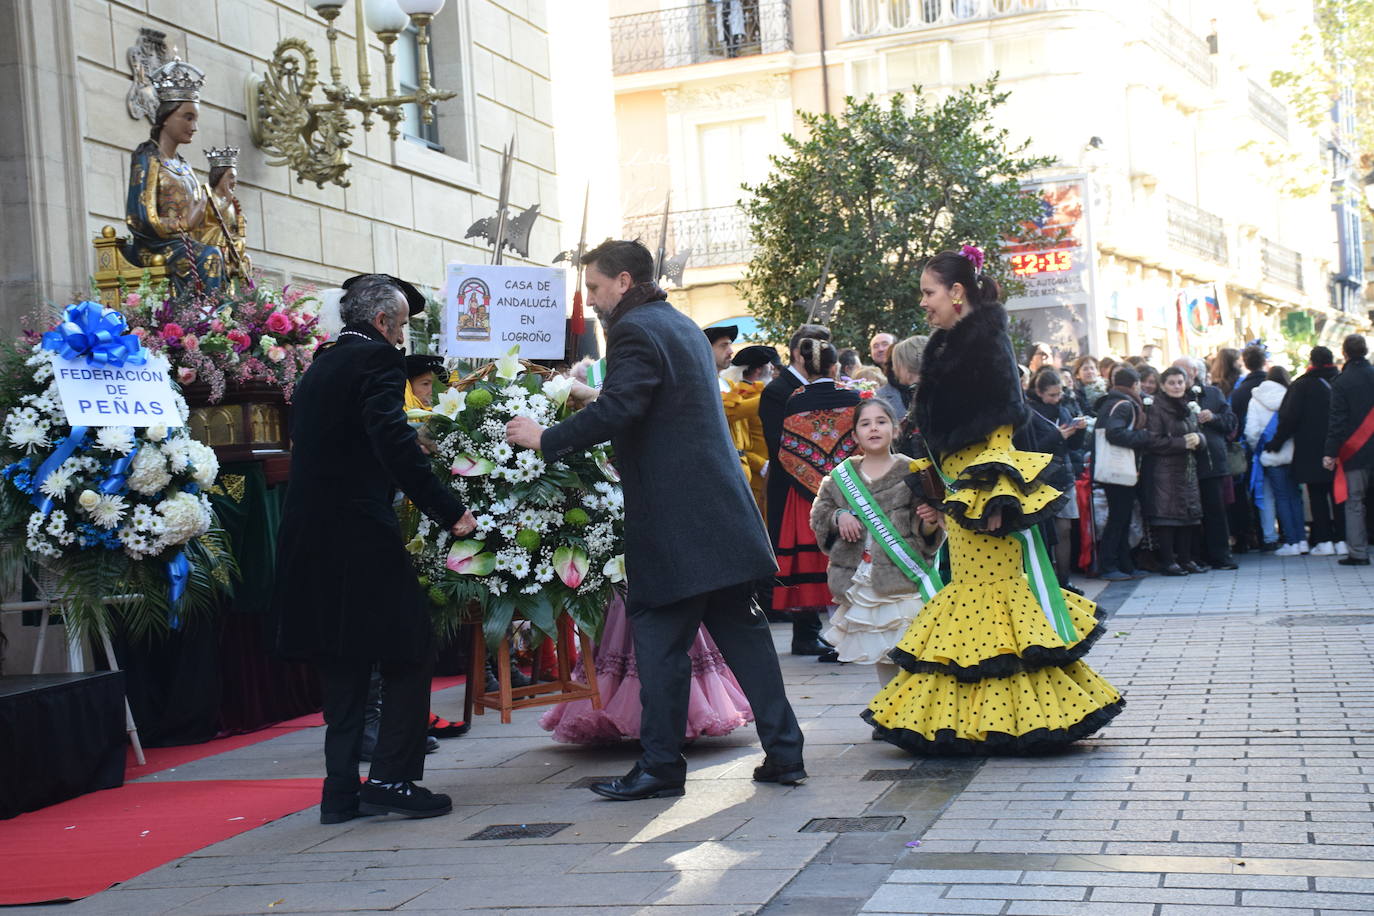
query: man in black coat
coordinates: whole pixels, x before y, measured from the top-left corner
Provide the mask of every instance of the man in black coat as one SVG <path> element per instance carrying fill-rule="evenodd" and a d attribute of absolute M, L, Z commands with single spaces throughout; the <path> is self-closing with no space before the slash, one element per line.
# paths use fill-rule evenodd
<path fill-rule="evenodd" d="M 341 823 L 363 814 L 398 813 L 416 818 L 449 813 L 450 799 L 413 784 L 422 777 L 432 662 L 432 621 L 404 546 L 392 498 L 397 486 L 421 510 L 460 537 L 476 528 L 472 515 L 433 474 L 404 415 L 405 361 L 399 349 L 408 315 L 424 309 L 424 298 L 409 284 L 387 275 L 363 275 L 347 280 L 340 308 L 345 325 L 336 344 L 323 346 L 296 387 L 293 402 L 291 479 L 279 534 L 275 607 L 277 650 L 286 657 L 314 661 L 320 673 L 324 701 L 326 774 L 321 805 L 321 823 Z M 384 683 L 381 722 L 368 782 L 360 788 L 358 766 L 370 677 L 376 665 Z"/>
<path fill-rule="evenodd" d="M 1207 383 L 1207 363 L 1196 357 L 1182 357 L 1172 364 L 1184 370 L 1189 389 L 1187 398 L 1197 403 L 1199 431 L 1203 434 L 1203 445 L 1196 452 L 1197 473 L 1203 514 L 1202 527 L 1203 537 L 1193 539 L 1193 562 L 1197 569 L 1237 570 L 1237 566 L 1232 558 L 1223 480 L 1228 474 L 1228 444 L 1237 431 L 1236 418 L 1224 394 L 1216 387 Z"/>
<path fill-rule="evenodd" d="M 799 347 L 802 340 L 809 338 L 830 341 L 830 330 L 822 325 L 802 324 L 792 335 L 789 341 L 790 363 L 786 370 L 779 372 L 761 393 L 758 411 L 768 453 L 766 484 L 767 528 L 769 539 L 774 551 L 778 548 L 784 508 L 790 486 L 788 474 L 781 467 L 778 460 L 781 436 L 787 412 L 787 402 L 796 391 L 808 384 L 805 376 L 794 367 L 801 362 Z M 791 654 L 807 656 L 826 656 L 833 648 L 819 637 L 822 625 L 818 612 L 813 611 L 789 613 L 793 630 Z"/>
<path fill-rule="evenodd" d="M 1374 368 L 1368 360 L 1367 342 L 1362 335 L 1351 334 L 1343 342 L 1345 365 L 1332 385 L 1330 418 L 1324 449 L 1323 466 L 1337 472 L 1337 479 L 1344 475 L 1348 493 L 1345 503 L 1346 535 L 1349 555 L 1337 562 L 1343 565 L 1369 565 L 1365 500 L 1371 473 L 1374 468 Z"/>
<path fill-rule="evenodd" d="M 588 297 L 607 329 L 607 373 L 597 400 L 547 431 L 526 418 L 516 418 L 507 425 L 507 440 L 520 447 L 541 449 L 550 461 L 610 439 L 624 492 L 628 616 L 632 624 L 641 686 L 641 758 L 625 777 L 590 787 L 597 793 L 617 801 L 683 795 L 686 769 L 681 747 L 686 729 L 691 670 L 689 650 L 704 623 L 749 700 L 767 758 L 753 773 L 756 781 L 795 784 L 804 779 L 802 733 L 786 696 L 769 625 L 750 599 L 754 581 L 774 576 L 777 567 L 725 421 L 711 348 L 695 324 L 666 301 L 666 294 L 653 283 L 653 259 L 639 242 L 607 241 L 583 257 Z"/>
<path fill-rule="evenodd" d="M 1306 485 L 1312 517 L 1311 556 L 1331 556 L 1344 551 L 1345 534 L 1344 511 L 1336 506 L 1333 496 L 1334 474 L 1322 464 L 1330 414 L 1332 383 L 1339 374 L 1331 350 L 1319 345 L 1311 350 L 1308 370 L 1291 384 L 1279 408 L 1276 432 L 1266 447 L 1267 451 L 1278 451 L 1291 440 L 1294 446 L 1290 472 L 1296 482 Z"/>

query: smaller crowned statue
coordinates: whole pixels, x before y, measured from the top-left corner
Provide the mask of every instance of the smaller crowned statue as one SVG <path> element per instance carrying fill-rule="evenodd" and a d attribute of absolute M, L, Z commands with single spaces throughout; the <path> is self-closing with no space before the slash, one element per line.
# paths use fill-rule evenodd
<path fill-rule="evenodd" d="M 149 137 L 133 151 L 126 207 L 126 222 L 132 235 L 126 256 L 135 265 L 150 266 L 155 255 L 164 255 L 176 296 L 200 295 L 220 289 L 224 282 L 224 255 L 219 246 L 202 240 L 208 217 L 209 194 L 196 177 L 194 171 L 177 150 L 192 139 L 198 128 L 200 90 L 204 81 L 204 71 L 177 58 L 154 71 L 149 80 L 159 102 Z"/>
<path fill-rule="evenodd" d="M 252 288 L 251 261 L 246 250 L 245 219 L 243 209 L 235 194 L 237 182 L 237 162 L 240 151 L 237 147 L 211 147 L 205 151 L 209 166 L 207 217 L 198 238 L 205 244 L 220 249 L 225 259 L 225 273 L 228 278 L 236 278 Z"/>

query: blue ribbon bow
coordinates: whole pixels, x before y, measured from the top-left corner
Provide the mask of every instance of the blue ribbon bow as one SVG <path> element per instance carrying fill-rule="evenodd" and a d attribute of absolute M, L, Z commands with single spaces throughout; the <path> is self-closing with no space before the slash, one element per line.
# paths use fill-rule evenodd
<path fill-rule="evenodd" d="M 42 348 L 55 351 L 62 359 L 74 360 L 84 358 L 87 365 L 121 367 L 125 365 L 144 365 L 147 355 L 138 337 L 128 333 L 128 324 L 119 312 L 104 307 L 93 301 L 87 300 L 69 306 L 65 309 L 63 321 L 53 330 L 45 333 L 42 338 Z"/>

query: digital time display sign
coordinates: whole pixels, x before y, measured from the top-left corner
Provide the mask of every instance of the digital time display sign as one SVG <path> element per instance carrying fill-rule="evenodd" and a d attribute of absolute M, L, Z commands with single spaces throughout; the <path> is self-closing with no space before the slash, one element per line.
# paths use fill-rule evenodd
<path fill-rule="evenodd" d="M 1050 273 L 1059 273 L 1073 270 L 1074 266 L 1073 252 L 1069 250 L 1056 250 L 1054 251 L 1039 251 L 1010 255 L 1008 260 L 1013 274 L 1019 277 L 1027 277 Z"/>

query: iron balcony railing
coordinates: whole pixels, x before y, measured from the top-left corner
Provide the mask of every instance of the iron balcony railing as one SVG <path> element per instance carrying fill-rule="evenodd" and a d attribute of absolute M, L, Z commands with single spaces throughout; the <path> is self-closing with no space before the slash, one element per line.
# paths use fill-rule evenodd
<path fill-rule="evenodd" d="M 1283 102 L 1254 80 L 1250 80 L 1248 96 L 1250 115 L 1285 139 L 1288 135 L 1288 124 L 1287 109 Z"/>
<path fill-rule="evenodd" d="M 847 0 L 847 38 L 862 38 L 885 33 L 958 24 L 982 20 L 988 20 L 1034 12 L 1079 8 L 1080 0 Z"/>
<path fill-rule="evenodd" d="M 1150 16 L 1151 23 L 1150 42 L 1156 49 L 1207 86 L 1214 86 L 1216 77 L 1209 44 L 1163 8 L 1155 6 Z"/>
<path fill-rule="evenodd" d="M 1224 222 L 1222 218 L 1171 196 L 1167 200 L 1167 227 L 1169 243 L 1177 248 L 1218 264 L 1228 263 L 1228 248 Z"/>
<path fill-rule="evenodd" d="M 756 248 L 750 237 L 748 222 L 744 213 L 737 205 L 691 210 L 669 211 L 666 251 L 669 258 L 691 247 L 691 254 L 687 261 L 688 268 L 748 263 Z M 661 213 L 628 217 L 624 223 L 625 238 L 641 240 L 651 251 L 656 249 L 662 221 Z"/>
<path fill-rule="evenodd" d="M 610 19 L 613 72 L 619 75 L 791 50 L 790 0 L 709 0 L 681 7 L 615 17 Z"/>
<path fill-rule="evenodd" d="M 1264 278 L 1284 284 L 1298 291 L 1304 291 L 1302 264 L 1302 255 L 1298 252 L 1264 238 L 1262 242 L 1262 270 Z"/>

